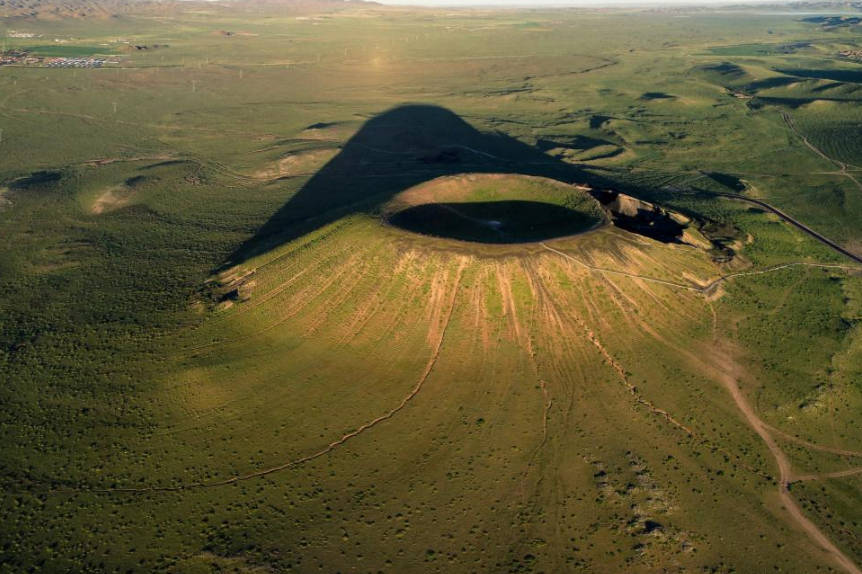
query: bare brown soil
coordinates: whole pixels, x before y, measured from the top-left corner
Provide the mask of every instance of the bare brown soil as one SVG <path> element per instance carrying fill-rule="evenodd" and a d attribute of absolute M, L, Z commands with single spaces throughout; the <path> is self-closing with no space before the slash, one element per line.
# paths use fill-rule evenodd
<path fill-rule="evenodd" d="M 90 209 L 91 214 L 97 215 L 116 210 L 129 204 L 133 201 L 135 193 L 132 189 L 124 186 L 117 186 L 104 190 L 93 203 Z"/>
<path fill-rule="evenodd" d="M 291 153 L 268 166 L 252 174 L 252 178 L 263 180 L 271 180 L 288 177 L 294 177 L 313 174 L 325 163 L 334 157 L 338 151 L 337 147 L 332 149 L 314 150 Z"/>

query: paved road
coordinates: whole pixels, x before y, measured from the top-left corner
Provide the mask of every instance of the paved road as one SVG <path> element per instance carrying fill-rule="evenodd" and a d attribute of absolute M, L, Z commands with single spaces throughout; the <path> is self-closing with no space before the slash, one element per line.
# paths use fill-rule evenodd
<path fill-rule="evenodd" d="M 783 211 L 767 203 L 760 200 L 736 194 L 728 193 L 714 193 L 713 195 L 746 202 L 757 205 L 777 215 L 784 220 L 838 252 L 848 257 L 858 263 L 862 263 L 862 257 L 853 253 L 842 247 L 835 242 L 809 227 Z"/>

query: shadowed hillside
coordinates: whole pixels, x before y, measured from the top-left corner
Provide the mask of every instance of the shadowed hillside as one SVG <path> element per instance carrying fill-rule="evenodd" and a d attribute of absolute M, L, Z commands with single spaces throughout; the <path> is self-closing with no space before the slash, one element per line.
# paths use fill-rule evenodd
<path fill-rule="evenodd" d="M 577 167 L 551 158 L 539 150 L 503 134 L 480 132 L 448 109 L 427 105 L 406 105 L 389 110 L 371 119 L 344 145 L 339 154 L 311 178 L 308 183 L 262 226 L 253 238 L 243 244 L 230 258 L 231 266 L 320 227 L 352 212 L 375 212 L 377 207 L 397 193 L 420 183 L 445 175 L 460 173 L 515 173 L 547 177 L 569 182 L 586 182 L 598 188 L 616 187 L 613 182 L 585 172 Z"/>

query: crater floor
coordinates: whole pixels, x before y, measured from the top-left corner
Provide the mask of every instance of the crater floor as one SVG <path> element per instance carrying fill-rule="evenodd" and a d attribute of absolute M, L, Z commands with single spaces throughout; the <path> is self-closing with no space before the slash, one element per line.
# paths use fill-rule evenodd
<path fill-rule="evenodd" d="M 407 190 L 393 198 L 384 208 L 384 219 L 395 227 L 429 236 L 481 243 L 527 243 L 573 235 L 597 228 L 609 220 L 598 202 L 585 192 L 568 184 L 544 178 L 504 174 L 470 174 L 439 178 Z"/>

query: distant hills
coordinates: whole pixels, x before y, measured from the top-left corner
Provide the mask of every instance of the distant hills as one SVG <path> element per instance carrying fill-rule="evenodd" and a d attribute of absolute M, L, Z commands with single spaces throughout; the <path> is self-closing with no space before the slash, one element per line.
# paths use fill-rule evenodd
<path fill-rule="evenodd" d="M 211 6 L 215 4 L 232 5 L 262 6 L 305 13 L 335 10 L 353 5 L 379 5 L 379 3 L 368 0 L 0 0 L 0 18 L 35 19 L 53 20 L 65 18 L 90 18 L 105 19 L 131 13 L 151 13 L 169 14 L 183 8 L 203 4 Z M 779 10 L 820 11 L 862 12 L 862 1 L 858 0 L 832 2 L 830 1 L 805 0 L 797 2 L 779 3 L 762 2 L 738 4 L 732 7 L 744 9 L 751 8 Z M 696 0 L 692 0 L 692 8 L 697 8 Z M 845 22 L 831 25 L 846 25 Z"/>
<path fill-rule="evenodd" d="M 120 14 L 143 10 L 148 11 L 155 9 L 168 9 L 173 6 L 174 2 L 167 2 L 144 0 L 131 1 L 127 0 L 0 0 L 0 17 L 7 18 L 27 18 L 50 19 L 73 18 L 109 18 Z"/>
<path fill-rule="evenodd" d="M 161 13 L 166 14 L 191 5 L 202 4 L 212 5 L 212 2 L 193 0 L 0 0 L 0 18 L 38 19 L 53 20 L 67 18 L 90 18 L 105 19 L 131 13 Z M 239 0 L 225 3 L 236 4 L 262 5 L 283 8 L 291 11 L 306 12 L 327 11 L 351 5 L 366 3 L 361 0 Z"/>

